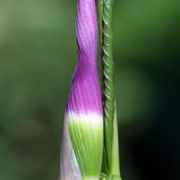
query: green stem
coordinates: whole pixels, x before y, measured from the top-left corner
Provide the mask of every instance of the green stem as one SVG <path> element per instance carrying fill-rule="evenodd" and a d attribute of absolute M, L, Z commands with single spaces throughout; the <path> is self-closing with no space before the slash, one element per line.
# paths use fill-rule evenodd
<path fill-rule="evenodd" d="M 112 10 L 113 0 L 104 0 L 103 5 L 103 18 L 102 33 L 103 31 L 102 39 L 102 43 L 103 49 L 102 47 L 103 73 L 103 80 L 104 84 L 103 95 L 104 108 L 105 130 L 105 146 L 106 166 L 106 170 L 108 175 L 107 179 L 120 179 L 119 155 L 118 134 L 118 128 L 116 112 L 115 104 L 114 89 L 114 64 L 112 54 Z"/>
<path fill-rule="evenodd" d="M 114 109 L 114 66 L 112 56 L 112 30 L 111 26 L 112 16 L 112 0 L 104 0 L 103 13 L 103 65 L 104 85 L 104 109 L 105 129 L 105 141 L 106 163 L 108 174 L 111 173 L 112 159 L 112 149 L 113 133 L 113 129 Z"/>
<path fill-rule="evenodd" d="M 103 19 L 102 21 L 103 17 L 103 0 L 96 0 L 96 5 L 98 16 L 98 22 L 99 30 L 99 34 L 100 38 L 99 36 L 100 42 L 101 44 L 102 42 L 102 27 Z"/>

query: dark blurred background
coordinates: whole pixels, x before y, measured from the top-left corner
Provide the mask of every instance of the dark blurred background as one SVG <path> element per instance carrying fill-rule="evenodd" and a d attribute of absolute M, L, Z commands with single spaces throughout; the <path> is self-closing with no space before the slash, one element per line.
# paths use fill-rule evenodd
<path fill-rule="evenodd" d="M 0 180 L 57 180 L 59 169 L 59 161 L 60 141 L 63 118 L 64 108 L 71 78 L 77 57 L 76 50 L 75 29 L 76 1 L 72 0 L 0 0 Z M 116 89 L 118 112 L 121 158 L 121 170 L 124 180 L 180 180 L 180 98 L 180 2 L 176 0 L 115 0 L 113 13 L 114 49 L 114 56 L 116 72 Z"/>

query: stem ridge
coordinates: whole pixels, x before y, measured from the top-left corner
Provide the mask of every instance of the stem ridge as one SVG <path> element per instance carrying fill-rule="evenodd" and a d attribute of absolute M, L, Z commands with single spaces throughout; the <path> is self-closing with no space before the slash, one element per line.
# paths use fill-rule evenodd
<path fill-rule="evenodd" d="M 110 173 L 112 168 L 111 166 L 112 160 L 112 152 L 113 130 L 114 110 L 115 110 L 114 105 L 114 99 L 115 101 L 114 94 L 114 65 L 112 55 L 112 29 L 111 25 L 112 19 L 112 7 L 113 1 L 111 0 L 104 0 L 103 13 L 103 50 L 102 48 L 103 54 L 102 60 L 103 62 L 103 70 L 104 88 L 104 92 L 103 96 L 104 102 L 104 107 L 105 127 L 105 140 L 106 162 L 107 169 L 108 173 Z"/>

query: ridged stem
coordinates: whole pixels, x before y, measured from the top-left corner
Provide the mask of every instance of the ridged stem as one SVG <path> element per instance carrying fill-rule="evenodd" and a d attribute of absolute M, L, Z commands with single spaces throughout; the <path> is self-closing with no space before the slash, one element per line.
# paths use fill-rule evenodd
<path fill-rule="evenodd" d="M 102 25 L 103 31 L 103 42 L 102 40 L 103 47 L 102 51 L 103 69 L 103 78 L 104 86 L 103 97 L 104 109 L 105 129 L 105 148 L 106 164 L 107 178 L 105 179 L 120 179 L 119 160 L 118 136 L 118 127 L 116 114 L 114 90 L 114 65 L 112 53 L 112 10 L 113 0 L 104 0 L 103 7 L 103 27 Z"/>

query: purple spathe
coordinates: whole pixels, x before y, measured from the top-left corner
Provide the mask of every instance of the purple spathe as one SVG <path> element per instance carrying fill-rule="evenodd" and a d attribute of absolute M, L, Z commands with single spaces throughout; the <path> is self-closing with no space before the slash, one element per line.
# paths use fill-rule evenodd
<path fill-rule="evenodd" d="M 76 20 L 76 30 L 78 50 L 78 63 L 75 70 L 73 77 L 70 91 L 67 104 L 66 112 L 85 113 L 94 112 L 102 115 L 102 107 L 100 91 L 98 77 L 97 62 L 98 52 L 97 54 L 98 44 L 98 32 L 97 21 L 95 1 L 93 0 L 78 0 L 78 6 L 77 8 L 78 12 Z"/>

